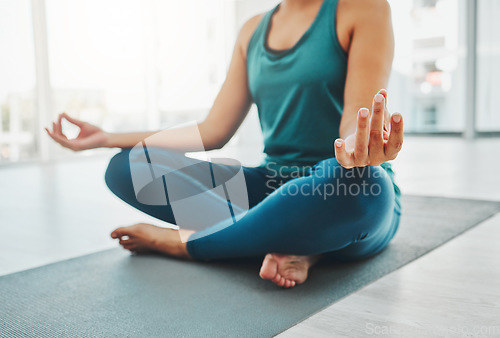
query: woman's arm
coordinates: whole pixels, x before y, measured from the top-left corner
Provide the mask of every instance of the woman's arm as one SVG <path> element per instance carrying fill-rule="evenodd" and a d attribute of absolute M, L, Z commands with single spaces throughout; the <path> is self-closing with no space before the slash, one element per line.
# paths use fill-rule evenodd
<path fill-rule="evenodd" d="M 199 150 L 199 143 L 198 129 L 201 136 L 205 150 L 217 149 L 223 147 L 234 134 L 246 116 L 252 102 L 248 87 L 246 63 L 246 46 L 257 25 L 260 20 L 260 16 L 256 16 L 248 21 L 241 29 L 233 51 L 232 59 L 224 82 L 205 120 L 197 125 L 196 129 L 192 126 L 169 129 L 162 133 L 161 142 L 149 145 L 185 151 Z M 86 122 L 77 120 L 65 114 L 60 114 L 57 122 L 53 123 L 53 131 L 47 130 L 50 137 L 63 146 L 76 151 L 101 147 L 116 147 L 125 148 L 132 147 L 146 138 L 155 134 L 158 131 L 148 132 L 120 133 L 108 133 Z M 80 135 L 74 139 L 69 139 L 64 135 L 61 123 L 63 117 L 80 128 Z"/>
<path fill-rule="evenodd" d="M 341 138 L 337 140 L 335 150 L 337 159 L 342 166 L 349 167 L 371 165 L 378 165 L 388 160 L 394 159 L 401 148 L 402 142 L 402 120 L 400 114 L 395 114 L 391 117 L 387 110 L 387 92 L 379 89 L 386 87 L 390 73 L 393 59 L 394 44 L 390 8 L 386 0 L 356 0 L 352 1 L 343 1 L 339 10 L 343 10 L 345 14 L 342 19 L 349 28 L 348 65 L 344 101 L 344 108 L 339 131 Z M 362 107 L 370 107 L 371 103 L 371 115 L 369 109 Z"/>

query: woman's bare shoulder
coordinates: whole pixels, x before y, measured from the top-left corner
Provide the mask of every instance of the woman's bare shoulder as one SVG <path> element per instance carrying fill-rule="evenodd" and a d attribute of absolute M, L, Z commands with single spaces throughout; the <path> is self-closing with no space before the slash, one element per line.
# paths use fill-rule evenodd
<path fill-rule="evenodd" d="M 246 57 L 246 52 L 248 44 L 252 36 L 263 17 L 265 13 L 261 13 L 261 14 L 256 15 L 251 18 L 245 22 L 245 23 L 240 30 L 237 42 L 242 51 L 244 56 Z"/>
<path fill-rule="evenodd" d="M 339 0 L 337 10 L 337 33 L 340 44 L 345 51 L 349 50 L 352 39 L 356 30 L 368 28 L 369 29 L 377 29 L 377 26 L 384 25 L 391 22 L 391 15 L 390 6 L 387 0 Z"/>
<path fill-rule="evenodd" d="M 386 15 L 390 15 L 390 6 L 387 0 L 339 0 L 338 5 L 338 11 L 340 15 L 350 16 L 354 19 L 363 19 L 363 17 L 367 15 L 374 16 L 380 16 L 385 17 Z"/>

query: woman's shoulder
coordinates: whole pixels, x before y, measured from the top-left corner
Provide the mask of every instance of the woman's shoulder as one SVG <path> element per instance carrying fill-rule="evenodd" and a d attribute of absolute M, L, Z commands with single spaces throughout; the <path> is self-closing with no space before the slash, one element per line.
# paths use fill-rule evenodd
<path fill-rule="evenodd" d="M 341 14 L 350 15 L 354 17 L 361 17 L 364 15 L 381 15 L 390 14 L 390 6 L 387 0 L 338 0 L 338 12 Z"/>
<path fill-rule="evenodd" d="M 245 22 L 240 30 L 238 38 L 238 43 L 242 51 L 244 56 L 246 57 L 246 53 L 249 42 L 251 38 L 265 14 L 266 13 L 262 13 L 254 16 Z"/>
<path fill-rule="evenodd" d="M 337 32 L 340 43 L 344 50 L 349 50 L 350 43 L 356 29 L 363 29 L 367 27 L 371 29 L 380 25 L 391 21 L 391 13 L 390 6 L 387 0 L 339 0 L 337 7 Z"/>

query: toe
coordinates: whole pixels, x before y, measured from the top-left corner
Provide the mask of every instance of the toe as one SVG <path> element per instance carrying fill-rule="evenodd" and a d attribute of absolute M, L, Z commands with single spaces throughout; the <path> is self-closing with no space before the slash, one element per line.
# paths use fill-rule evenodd
<path fill-rule="evenodd" d="M 272 279 L 272 283 L 273 282 L 277 284 L 278 284 L 281 279 L 282 278 L 280 274 L 276 273 L 275 277 Z"/>
<path fill-rule="evenodd" d="M 283 285 L 287 288 L 289 288 L 293 286 L 292 283 L 293 285 L 293 281 L 291 280 L 286 280 L 285 285 Z"/>
<path fill-rule="evenodd" d="M 122 227 L 120 227 L 116 229 L 111 233 L 111 237 L 114 238 L 119 238 L 125 235 L 127 235 L 127 231 L 126 228 Z"/>
<path fill-rule="evenodd" d="M 285 284 L 286 283 L 286 279 L 283 277 L 282 276 L 280 280 L 277 284 L 278 286 L 283 287 Z"/>
<path fill-rule="evenodd" d="M 276 260 L 274 259 L 272 255 L 269 254 L 265 256 L 262 266 L 260 270 L 260 277 L 264 279 L 269 279 L 271 280 L 276 277 L 278 265 Z"/>
<path fill-rule="evenodd" d="M 145 224 L 139 223 L 141 224 L 136 224 L 129 226 L 124 227 L 120 227 L 116 229 L 111 233 L 111 237 L 114 238 L 120 238 L 124 236 L 129 236 L 129 237 L 141 235 L 146 224 Z"/>

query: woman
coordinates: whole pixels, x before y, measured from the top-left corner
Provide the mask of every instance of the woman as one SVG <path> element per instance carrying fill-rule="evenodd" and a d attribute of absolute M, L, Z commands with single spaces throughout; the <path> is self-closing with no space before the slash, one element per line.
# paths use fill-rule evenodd
<path fill-rule="evenodd" d="M 399 190 L 393 181 L 394 175 L 388 162 L 396 157 L 402 146 L 403 132 L 402 115 L 388 113 L 385 87 L 390 73 L 394 45 L 389 6 L 385 0 L 285 0 L 270 11 L 252 18 L 241 28 L 226 79 L 207 117 L 198 126 L 205 150 L 221 148 L 234 134 L 244 119 L 252 103 L 257 105 L 264 138 L 266 159 L 259 168 L 243 167 L 250 209 L 245 216 L 230 224 L 214 224 L 202 231 L 165 229 L 146 224 L 118 228 L 110 234 L 126 249 L 133 251 L 153 250 L 174 256 L 199 260 L 222 259 L 249 256 L 265 256 L 259 275 L 287 289 L 306 280 L 309 269 L 323 253 L 340 260 L 355 260 L 369 257 L 381 251 L 390 241 L 398 228 L 400 211 Z M 57 143 L 74 150 L 108 147 L 124 148 L 110 162 L 106 175 L 107 186 L 119 197 L 136 208 L 165 221 L 176 224 L 170 207 L 146 205 L 138 202 L 132 187 L 129 149 L 155 132 L 115 134 L 107 133 L 97 127 L 62 114 L 48 133 Z M 165 132 L 161 147 L 182 151 L 194 150 L 195 140 L 186 126 Z M 333 194 L 303 193 L 312 184 L 326 186 L 333 183 L 348 188 Z M 81 128 L 80 136 L 72 140 L 67 139 L 61 128 L 62 117 Z M 369 187 L 368 193 L 352 193 L 354 185 Z M 270 177 L 279 178 L 281 185 L 277 190 L 269 183 Z M 158 147 L 156 156 L 170 157 L 168 150 Z M 290 193 L 293 185 L 301 194 Z"/>

